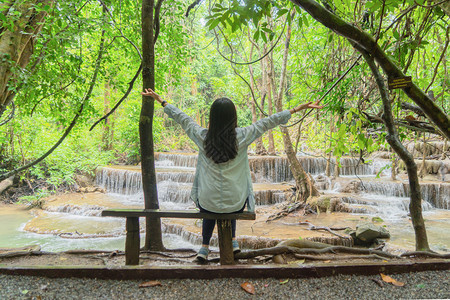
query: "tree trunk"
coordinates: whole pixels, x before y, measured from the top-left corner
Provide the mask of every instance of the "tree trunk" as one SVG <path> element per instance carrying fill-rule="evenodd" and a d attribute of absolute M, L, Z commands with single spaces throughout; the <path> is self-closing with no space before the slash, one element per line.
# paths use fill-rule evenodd
<path fill-rule="evenodd" d="M 154 99 L 146 96 L 142 96 L 142 104 L 139 125 L 140 142 L 141 164 L 145 209 L 159 209 L 157 193 L 156 176 L 154 164 L 153 127 L 152 127 L 154 108 Z M 142 24 L 142 59 L 143 69 L 142 73 L 143 81 L 143 89 L 150 88 L 155 89 L 155 62 L 154 39 L 154 0 L 143 0 L 141 20 Z M 146 226 L 145 249 L 159 251 L 163 249 L 161 227 L 161 223 L 159 218 L 146 218 Z"/>
<path fill-rule="evenodd" d="M 272 95 L 270 81 L 267 81 L 267 85 L 268 105 L 268 115 L 270 116 L 272 115 L 273 107 Z M 275 151 L 274 139 L 272 129 L 268 131 L 269 144 L 268 145 L 268 154 L 270 155 L 274 155 L 276 154 Z M 267 77 L 267 72 L 266 75 Z"/>
<path fill-rule="evenodd" d="M 417 166 L 413 157 L 402 144 L 399 139 L 392 115 L 391 104 L 389 100 L 389 96 L 384 81 L 375 64 L 374 59 L 366 51 L 361 51 L 370 68 L 375 78 L 380 91 L 381 98 L 382 98 L 384 111 L 382 116 L 386 126 L 387 134 L 386 139 L 392 148 L 404 162 L 406 166 L 408 175 L 410 190 L 410 199 L 411 199 L 409 207 L 412 221 L 415 232 L 416 244 L 416 251 L 428 251 L 430 250 L 427 238 L 426 230 L 422 214 L 422 202 L 419 181 L 417 171 Z"/>
<path fill-rule="evenodd" d="M 275 72 L 271 70 L 274 68 L 274 64 L 272 63 L 273 59 L 272 58 L 271 60 L 269 56 L 266 56 L 266 58 L 264 58 L 266 66 L 262 73 L 265 78 L 266 79 L 262 81 L 266 83 L 264 88 L 267 94 L 268 108 L 268 114 L 270 117 L 273 113 L 272 88 L 271 90 L 271 75 Z M 273 134 L 272 129 L 268 130 L 268 154 L 271 155 L 275 155 L 275 148 Z M 268 19 L 269 23 L 273 23 L 269 17 Z M 270 55 L 270 57 L 273 53 L 273 50 Z"/>
<path fill-rule="evenodd" d="M 395 152 L 393 152 L 392 155 L 392 161 L 391 176 L 391 180 L 394 181 L 398 179 L 396 179 L 397 173 L 397 159 L 395 155 Z"/>
<path fill-rule="evenodd" d="M 392 61 L 381 47 L 377 43 L 371 35 L 346 22 L 331 12 L 326 9 L 314 0 L 291 0 L 293 3 L 307 11 L 313 18 L 338 34 L 345 37 L 353 43 L 359 51 L 364 50 L 372 54 L 374 59 L 378 62 L 385 73 L 390 78 L 396 78 L 405 77 L 405 75 L 399 67 Z M 406 94 L 421 108 L 431 121 L 436 124 L 446 137 L 450 139 L 450 119 L 432 100 L 428 95 L 414 84 L 403 89 Z"/>
<path fill-rule="evenodd" d="M 112 149 L 112 116 L 109 118 L 105 119 L 103 130 L 102 138 L 103 150 L 107 151 Z M 110 100 L 111 94 L 111 90 L 110 81 L 108 80 L 104 85 L 104 115 L 106 115 L 109 111 Z"/>
<path fill-rule="evenodd" d="M 298 160 L 292 144 L 288 129 L 286 127 L 280 126 L 282 134 L 284 147 L 290 166 L 290 168 L 296 183 L 297 193 L 299 200 L 305 201 L 311 196 L 315 196 L 320 194 L 306 173 Z M 278 91 L 277 93 L 274 80 L 273 67 L 272 65 L 272 74 L 271 79 L 273 79 L 272 88 L 276 104 L 277 113 L 282 111 L 282 98 L 284 87 L 284 83 L 286 76 L 288 54 L 291 34 L 291 25 L 288 25 L 287 30 L 283 60 L 280 78 L 280 82 L 278 87 Z M 273 59 L 272 64 L 273 66 Z"/>
<path fill-rule="evenodd" d="M 339 166 L 340 160 L 337 156 L 336 158 L 336 162 L 334 166 L 334 177 L 337 178 L 340 176 L 340 170 Z"/>
<path fill-rule="evenodd" d="M 7 106 L 15 96 L 14 88 L 17 84 L 16 79 L 18 72 L 12 72 L 14 68 L 24 69 L 28 64 L 33 53 L 33 47 L 35 40 L 43 25 L 47 13 L 45 10 L 37 11 L 36 7 L 43 7 L 46 5 L 53 6 L 53 0 L 36 0 L 32 1 L 14 1 L 9 8 L 5 7 L 3 13 L 7 20 L 16 18 L 8 13 L 13 12 L 19 16 L 14 22 L 14 30 L 10 30 L 5 27 L 0 29 L 0 118 Z"/>
<path fill-rule="evenodd" d="M 265 99 L 267 95 L 267 84 L 266 86 L 264 71 L 266 67 L 265 65 L 265 61 L 263 58 L 261 61 L 261 68 L 262 72 L 261 72 L 260 93 L 261 101 L 260 106 L 261 110 L 264 110 L 264 106 Z M 255 142 L 256 144 L 256 148 L 255 150 L 256 154 L 261 155 L 267 155 L 267 151 L 264 146 L 263 141 L 263 134 L 261 137 L 257 138 Z M 264 114 L 260 111 L 259 116 L 260 119 L 265 118 Z M 266 49 L 265 45 L 262 50 L 260 56 L 261 54 L 262 56 Z"/>

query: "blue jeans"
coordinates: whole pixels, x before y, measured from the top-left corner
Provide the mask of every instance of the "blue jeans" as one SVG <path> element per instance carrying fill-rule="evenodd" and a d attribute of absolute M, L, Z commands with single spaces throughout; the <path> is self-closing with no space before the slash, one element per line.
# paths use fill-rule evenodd
<path fill-rule="evenodd" d="M 209 245 L 216 222 L 216 219 L 203 219 L 202 230 L 202 235 L 203 239 L 202 244 L 205 245 Z M 236 230 L 236 220 L 234 219 L 235 220 L 231 220 L 232 232 L 232 238 L 235 238 Z M 237 211 L 231 213 L 242 213 L 247 203 L 248 198 L 241 209 Z M 199 206 L 200 212 L 211 213 L 213 212 L 211 212 L 202 208 L 199 203 Z"/>

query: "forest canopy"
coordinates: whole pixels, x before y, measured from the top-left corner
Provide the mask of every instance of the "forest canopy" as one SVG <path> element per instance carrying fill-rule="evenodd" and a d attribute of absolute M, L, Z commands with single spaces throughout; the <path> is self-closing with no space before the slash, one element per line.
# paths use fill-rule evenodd
<path fill-rule="evenodd" d="M 381 147 L 386 148 L 382 103 L 376 83 L 368 66 L 361 57 L 356 45 L 340 34 L 315 20 L 314 13 L 301 8 L 307 1 L 167 1 L 158 1 L 160 17 L 155 29 L 158 33 L 155 45 L 155 87 L 164 98 L 182 109 L 206 128 L 210 104 L 217 98 L 225 96 L 234 101 L 238 109 L 239 126 L 245 126 L 260 118 L 277 111 L 277 104 L 283 110 L 309 101 L 321 99 L 324 110 L 295 118 L 288 124 L 295 152 L 314 150 L 321 154 L 363 156 Z M 137 1 L 52 1 L 48 0 L 18 1 L 8 0 L 0 4 L 1 93 L 0 102 L 0 174 L 34 161 L 55 145 L 70 126 L 70 133 L 46 159 L 20 174 L 24 178 L 44 180 L 55 189 L 64 184 L 73 184 L 75 173 L 92 173 L 96 166 L 114 163 L 137 164 L 140 160 L 138 124 L 141 104 L 141 3 Z M 441 119 L 443 123 L 448 122 L 450 80 L 448 75 L 449 1 L 339 1 L 323 1 L 322 7 L 355 28 L 370 35 L 393 64 L 406 75 L 411 76 L 414 84 L 429 97 L 447 119 Z M 413 140 L 429 134 L 448 136 L 402 89 L 389 91 L 395 122 L 401 139 Z M 194 146 L 174 123 L 165 116 L 160 108 L 156 106 L 153 127 L 155 151 L 195 150 Z M 281 130 L 276 128 L 251 149 L 257 153 L 284 153 Z M 122 99 L 121 103 L 115 111 L 91 130 L 92 125 L 110 111 Z M 15 40 L 20 53 L 9 48 L 11 39 Z M 283 59 L 288 62 L 283 70 Z"/>

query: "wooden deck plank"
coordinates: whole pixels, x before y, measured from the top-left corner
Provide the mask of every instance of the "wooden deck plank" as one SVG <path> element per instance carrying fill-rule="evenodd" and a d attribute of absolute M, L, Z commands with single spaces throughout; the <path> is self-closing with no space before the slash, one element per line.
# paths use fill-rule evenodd
<path fill-rule="evenodd" d="M 209 219 L 226 220 L 236 219 L 243 220 L 256 220 L 256 214 L 251 212 L 233 213 L 226 214 L 204 213 L 193 210 L 172 210 L 150 209 L 115 209 L 113 210 L 102 210 L 102 216 L 119 217 L 147 217 L 170 218 L 186 218 L 201 219 L 205 218 Z"/>

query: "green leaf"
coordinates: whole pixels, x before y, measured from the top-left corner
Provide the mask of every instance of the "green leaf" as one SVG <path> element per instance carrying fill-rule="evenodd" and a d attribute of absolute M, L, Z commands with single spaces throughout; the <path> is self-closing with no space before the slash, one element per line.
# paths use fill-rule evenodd
<path fill-rule="evenodd" d="M 253 39 L 256 41 L 258 41 L 260 35 L 260 31 L 258 30 L 257 29 L 253 36 Z"/>
<path fill-rule="evenodd" d="M 7 22 L 7 20 L 5 16 L 1 13 L 0 14 L 0 20 L 4 22 Z"/>
<path fill-rule="evenodd" d="M 273 41 L 274 37 L 275 37 L 275 33 L 273 32 L 272 31 L 269 35 L 269 40 L 272 41 Z"/>
<path fill-rule="evenodd" d="M 394 29 L 393 32 L 394 39 L 395 37 L 398 41 L 400 39 L 400 35 L 396 29 Z"/>
<path fill-rule="evenodd" d="M 309 28 L 309 23 L 307 17 L 307 15 L 304 15 L 303 18 L 303 22 L 307 28 L 308 26 Z"/>
<path fill-rule="evenodd" d="M 266 44 L 267 42 L 267 38 L 265 33 L 261 33 L 261 37 Z"/>
<path fill-rule="evenodd" d="M 211 30 L 215 28 L 220 23 L 221 19 L 214 19 L 211 23 L 209 27 L 209 30 Z"/>
<path fill-rule="evenodd" d="M 279 17 L 287 13 L 288 11 L 288 9 L 280 9 L 277 14 L 278 18 Z"/>
<path fill-rule="evenodd" d="M 333 40 L 334 35 L 333 34 L 329 34 L 328 39 L 328 43 L 331 43 Z"/>

